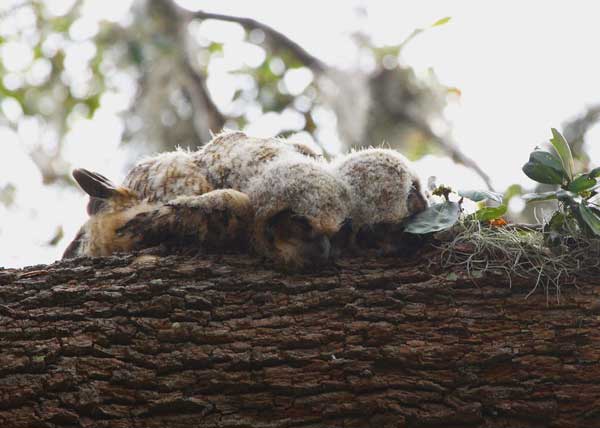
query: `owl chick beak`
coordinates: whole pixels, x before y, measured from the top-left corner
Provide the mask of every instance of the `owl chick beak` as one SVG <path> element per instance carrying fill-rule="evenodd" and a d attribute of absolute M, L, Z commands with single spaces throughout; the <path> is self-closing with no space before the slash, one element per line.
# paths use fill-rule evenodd
<path fill-rule="evenodd" d="M 313 241 L 304 246 L 305 258 L 307 267 L 311 266 L 321 266 L 325 264 L 329 261 L 331 252 L 331 245 L 329 237 L 325 235 L 321 235 L 316 237 Z"/>
<path fill-rule="evenodd" d="M 267 233 L 268 239 L 271 243 L 273 259 L 276 263 L 287 269 L 294 270 L 304 270 L 325 265 L 331 261 L 332 255 L 332 239 L 338 227 L 333 229 L 313 219 L 297 215 L 287 209 L 275 216 L 269 223 Z"/>
<path fill-rule="evenodd" d="M 410 215 L 413 215 L 423 211 L 428 207 L 428 203 L 421 191 L 419 182 L 415 181 L 412 186 L 407 198 L 407 208 Z"/>

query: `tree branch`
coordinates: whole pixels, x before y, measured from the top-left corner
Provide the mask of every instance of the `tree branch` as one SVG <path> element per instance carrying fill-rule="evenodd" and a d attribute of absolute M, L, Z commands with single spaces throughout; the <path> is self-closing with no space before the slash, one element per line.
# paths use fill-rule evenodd
<path fill-rule="evenodd" d="M 265 24 L 250 18 L 200 11 L 196 11 L 190 15 L 195 19 L 212 19 L 229 22 L 234 22 L 240 24 L 247 30 L 258 29 L 264 32 L 266 36 L 272 39 L 277 45 L 282 46 L 289 50 L 305 65 L 315 71 L 321 72 L 325 71 L 328 67 L 325 63 L 307 51 L 297 43 L 282 33 Z"/>
<path fill-rule="evenodd" d="M 454 144 L 450 141 L 440 136 L 432 130 L 430 126 L 423 121 L 413 117 L 410 117 L 410 122 L 421 132 L 428 138 L 435 142 L 439 146 L 450 156 L 453 161 L 466 167 L 474 171 L 478 175 L 480 176 L 489 190 L 494 190 L 489 175 L 483 171 L 479 165 L 472 159 L 467 156 Z"/>
<path fill-rule="evenodd" d="M 356 258 L 340 260 L 338 268 L 290 276 L 270 270 L 249 256 L 204 255 L 200 257 L 134 255 L 106 258 L 81 258 L 22 270 L 0 269 L 0 427 L 43 427 L 234 427 L 429 427 L 466 426 L 477 428 L 591 427 L 600 425 L 597 400 L 600 395 L 600 291 L 594 278 L 576 288 L 563 285 L 559 304 L 540 290 L 527 297 L 536 279 L 514 281 L 511 288 L 504 277 L 496 275 L 469 280 L 467 268 L 450 273 L 437 265 L 440 255 L 434 252 L 410 260 L 399 258 Z"/>

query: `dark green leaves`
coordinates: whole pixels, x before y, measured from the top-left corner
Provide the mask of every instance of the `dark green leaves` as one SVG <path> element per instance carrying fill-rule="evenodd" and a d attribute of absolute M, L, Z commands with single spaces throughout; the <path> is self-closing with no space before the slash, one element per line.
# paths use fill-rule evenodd
<path fill-rule="evenodd" d="M 582 203 L 578 207 L 580 217 L 582 218 L 591 233 L 596 236 L 600 236 L 600 219 L 597 214 L 593 211 L 586 205 Z"/>
<path fill-rule="evenodd" d="M 576 193 L 587 190 L 591 188 L 597 184 L 597 182 L 595 178 L 590 177 L 590 174 L 581 174 L 567 185 L 568 190 Z"/>
<path fill-rule="evenodd" d="M 530 155 L 529 162 L 538 163 L 548 167 L 552 169 L 558 173 L 566 176 L 564 169 L 560 160 L 557 156 L 552 153 L 540 150 L 534 150 Z"/>
<path fill-rule="evenodd" d="M 593 169 L 587 174 L 591 177 L 596 178 L 600 177 L 600 167 L 598 167 Z"/>
<path fill-rule="evenodd" d="M 529 160 L 523 167 L 525 174 L 534 180 L 546 184 L 559 184 L 560 188 L 551 192 L 527 194 L 522 197 L 529 202 L 552 200 L 558 200 L 558 209 L 548 226 L 548 236 L 549 242 L 560 241 L 561 234 L 570 234 L 574 230 L 579 230 L 590 236 L 600 237 L 600 211 L 588 205 L 588 200 L 597 193 L 599 185 L 597 178 L 600 177 L 600 168 L 596 168 L 587 173 L 574 175 L 574 162 L 568 142 L 564 138 L 556 129 L 552 128 L 552 137 L 550 141 L 558 156 L 548 152 L 537 150 L 531 153 Z"/>
<path fill-rule="evenodd" d="M 405 230 L 406 232 L 416 234 L 425 234 L 439 231 L 450 228 L 452 226 L 459 220 L 460 210 L 458 203 L 448 201 L 440 204 L 433 205 L 424 211 L 418 214 L 408 221 Z"/>
<path fill-rule="evenodd" d="M 563 183 L 564 176 L 558 172 L 554 169 L 550 167 L 540 163 L 530 161 L 524 165 L 522 169 L 525 174 L 531 179 L 540 183 L 547 184 L 552 184 L 559 185 Z"/>

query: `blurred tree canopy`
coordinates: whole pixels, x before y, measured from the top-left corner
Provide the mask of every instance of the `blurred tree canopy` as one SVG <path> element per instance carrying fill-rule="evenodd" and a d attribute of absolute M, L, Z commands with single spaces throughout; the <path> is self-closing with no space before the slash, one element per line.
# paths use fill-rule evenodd
<path fill-rule="evenodd" d="M 474 169 L 489 183 L 487 175 L 457 149 L 449 137 L 449 128 L 442 115 L 447 98 L 456 95 L 458 90 L 440 85 L 432 72 L 427 76 L 416 76 L 411 68 L 401 65 L 399 58 L 403 46 L 424 29 L 416 29 L 402 44 L 376 48 L 365 34 L 354 33 L 354 41 L 360 49 L 362 66 L 350 70 L 334 68 L 315 57 L 283 33 L 253 19 L 184 9 L 171 0 L 131 0 L 109 3 L 92 0 L 15 0 L 4 5 L 0 11 L 0 123 L 15 130 L 42 174 L 45 183 L 72 183 L 69 173 L 72 166 L 64 156 L 65 142 L 77 138 L 76 124 L 83 119 L 94 118 L 105 110 L 117 113 L 120 120 L 105 122 L 123 144 L 139 145 L 142 153 L 173 149 L 177 146 L 196 148 L 210 139 L 211 133 L 226 127 L 252 131 L 257 121 L 273 135 L 294 135 L 310 140 L 329 151 L 387 143 L 415 159 L 431 152 L 447 153 L 456 161 Z M 11 192 L 5 189 L 1 200 L 9 200 Z M 447 18 L 432 24 L 438 26 L 448 22 Z M 338 140 L 337 147 L 331 147 L 330 140 Z"/>

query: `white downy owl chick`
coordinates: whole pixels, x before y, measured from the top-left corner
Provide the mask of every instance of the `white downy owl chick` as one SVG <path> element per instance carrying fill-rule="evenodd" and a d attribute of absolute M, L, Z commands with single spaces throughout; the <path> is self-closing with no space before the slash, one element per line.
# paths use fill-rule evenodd
<path fill-rule="evenodd" d="M 351 213 L 353 234 L 350 245 L 355 248 L 375 248 L 385 254 L 394 253 L 402 248 L 404 222 L 411 216 L 426 209 L 428 203 L 422 191 L 420 180 L 413 170 L 409 160 L 395 150 L 375 148 L 354 151 L 334 161 L 331 166 L 334 175 L 344 181 L 350 188 L 352 200 L 352 208 Z"/>
<path fill-rule="evenodd" d="M 82 169 L 77 169 L 72 173 L 75 179 L 90 197 L 88 208 L 90 219 L 84 224 L 75 238 L 64 252 L 63 259 L 81 256 L 106 256 L 119 252 L 128 252 L 164 244 L 176 246 L 190 246 L 210 250 L 216 248 L 232 247 L 248 241 L 248 232 L 252 223 L 253 212 L 249 199 L 246 195 L 231 189 L 218 190 L 195 196 L 181 196 L 169 202 L 151 202 L 146 198 L 140 199 L 136 193 L 129 189 L 115 186 L 105 176 Z"/>
<path fill-rule="evenodd" d="M 259 254 L 273 261 L 280 268 L 287 270 L 302 270 L 323 265 L 332 260 L 335 244 L 347 230 L 347 222 L 350 212 L 351 203 L 349 190 L 343 182 L 327 171 L 324 163 L 306 159 L 276 161 L 269 165 L 263 173 L 252 180 L 247 193 L 255 210 L 254 230 L 252 234 L 254 250 Z"/>
<path fill-rule="evenodd" d="M 212 190 L 206 178 L 196 165 L 191 153 L 181 149 L 163 153 L 142 160 L 128 173 L 122 185 L 135 192 L 140 199 L 146 199 L 150 202 L 160 201 L 165 202 L 180 196 L 192 196 L 204 194 Z"/>
<path fill-rule="evenodd" d="M 249 137 L 241 131 L 224 131 L 216 136 L 208 143 L 192 155 L 197 166 L 213 188 L 231 188 L 245 192 L 251 180 L 262 173 L 270 162 L 292 158 L 302 157 L 308 159 L 320 156 L 306 145 L 283 139 L 267 138 L 257 138 Z"/>

